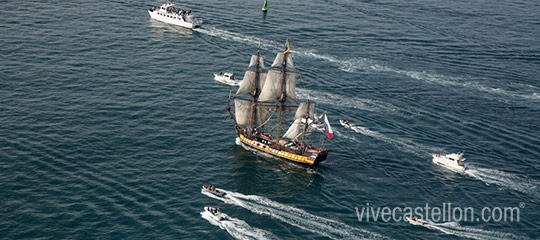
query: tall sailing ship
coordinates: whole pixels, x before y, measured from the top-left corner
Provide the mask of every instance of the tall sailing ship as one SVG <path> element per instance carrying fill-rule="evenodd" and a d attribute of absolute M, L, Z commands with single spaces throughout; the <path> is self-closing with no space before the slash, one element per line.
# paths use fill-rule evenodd
<path fill-rule="evenodd" d="M 235 129 L 243 145 L 256 151 L 266 153 L 278 158 L 309 165 L 315 165 L 325 160 L 327 156 L 328 150 L 317 147 L 307 142 L 306 135 L 311 124 L 318 122 L 314 112 L 315 104 L 309 101 L 298 103 L 295 93 L 297 72 L 295 68 L 287 39 L 285 50 L 278 53 L 271 67 L 265 72 L 263 57 L 258 54 L 253 54 L 241 84 L 234 97 L 234 114 L 231 110 L 231 106 L 226 107 L 235 123 Z M 283 136 L 281 134 L 282 123 L 286 121 L 287 114 L 295 111 L 294 120 Z M 277 114 L 277 120 L 272 121 L 272 116 Z M 265 132 L 265 126 L 270 127 L 269 132 Z M 275 129 L 275 135 L 269 134 Z"/>

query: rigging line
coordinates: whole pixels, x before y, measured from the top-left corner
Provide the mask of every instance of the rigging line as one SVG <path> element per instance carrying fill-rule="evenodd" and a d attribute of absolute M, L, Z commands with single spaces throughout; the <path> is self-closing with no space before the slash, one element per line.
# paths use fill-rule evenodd
<path fill-rule="evenodd" d="M 266 124 L 272 117 L 275 112 L 276 111 L 272 111 L 272 114 L 270 116 L 264 123 L 257 127 L 258 128 L 260 128 Z"/>
<path fill-rule="evenodd" d="M 302 124 L 307 125 L 305 129 L 297 135 L 296 135 L 294 139 L 298 138 L 301 134 L 306 133 L 307 133 L 308 130 L 311 125 L 316 123 L 316 121 L 318 121 L 322 116 L 322 115 L 318 117 L 314 116 L 316 117 L 312 120 L 312 122 L 308 124 L 308 121 L 309 117 L 307 118 L 302 118 L 306 120 L 305 123 Z"/>

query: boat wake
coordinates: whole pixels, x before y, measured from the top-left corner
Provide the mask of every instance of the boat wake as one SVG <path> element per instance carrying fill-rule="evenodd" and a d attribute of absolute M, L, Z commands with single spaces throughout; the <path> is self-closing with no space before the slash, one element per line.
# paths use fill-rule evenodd
<path fill-rule="evenodd" d="M 371 59 L 365 58 L 353 58 L 348 60 L 342 59 L 327 55 L 317 53 L 314 49 L 302 49 L 300 48 L 291 52 L 301 56 L 326 61 L 336 65 L 340 70 L 353 73 L 361 71 L 366 72 L 375 72 L 396 74 L 409 77 L 413 79 L 429 83 L 471 89 L 493 95 L 516 98 L 523 100 L 540 100 L 540 88 L 531 86 L 523 86 L 514 91 L 505 89 L 487 86 L 475 81 L 470 81 L 457 77 L 451 77 L 439 74 L 434 74 L 423 71 L 415 71 L 403 70 L 384 65 Z M 206 26 L 193 30 L 199 32 L 226 40 L 256 45 L 260 42 L 263 48 L 274 50 L 279 50 L 283 46 L 277 42 L 263 39 L 258 37 L 245 35 L 211 27 Z"/>
<path fill-rule="evenodd" d="M 504 96 L 514 98 L 519 98 L 523 100 L 540 100 L 540 89 L 534 87 L 530 85 L 526 86 L 517 91 L 512 91 L 493 87 L 485 86 L 478 82 L 472 81 L 465 81 L 461 78 L 445 76 L 440 74 L 433 74 L 425 72 L 401 70 L 378 64 L 374 64 L 367 69 L 376 72 L 384 72 L 397 74 L 407 76 L 413 79 L 435 84 L 471 89 L 495 95 Z M 534 91 L 531 93 L 523 93 L 523 91 L 529 92 Z"/>
<path fill-rule="evenodd" d="M 464 81 L 463 79 L 456 77 L 451 77 L 439 74 L 428 73 L 424 71 L 411 71 L 398 69 L 378 63 L 370 59 L 364 58 L 356 58 L 349 60 L 344 60 L 329 56 L 316 53 L 312 50 L 300 51 L 296 52 L 301 55 L 323 60 L 336 64 L 340 70 L 353 73 L 361 71 L 366 72 L 374 72 L 389 73 L 401 75 L 428 83 L 472 89 L 490 94 L 515 98 L 519 98 L 525 100 L 540 100 L 540 89 L 530 85 L 524 86 L 518 91 L 512 91 L 493 87 L 485 86 L 478 82 L 472 81 Z M 529 93 L 523 93 L 524 90 Z"/>
<path fill-rule="evenodd" d="M 334 220 L 328 219 L 311 214 L 303 210 L 287 205 L 276 202 L 264 197 L 253 195 L 244 195 L 239 193 L 227 191 L 222 189 L 217 190 L 226 192 L 225 197 L 218 197 L 210 193 L 204 192 L 200 192 L 205 195 L 222 201 L 226 203 L 242 207 L 250 211 L 260 215 L 266 215 L 281 221 L 300 228 L 309 231 L 325 236 L 332 239 L 356 238 L 363 239 L 389 239 L 379 234 L 370 232 L 366 230 L 355 228 Z"/>
<path fill-rule="evenodd" d="M 326 92 L 297 88 L 298 96 L 300 98 L 309 99 L 320 103 L 338 106 L 343 107 L 347 107 L 373 112 L 377 112 L 382 113 L 402 115 L 411 115 L 406 112 L 399 114 L 400 108 L 397 107 L 389 103 L 382 102 L 377 100 L 365 98 L 349 97 L 344 98 L 342 95 L 336 95 Z"/>
<path fill-rule="evenodd" d="M 232 41 L 242 43 L 246 43 L 257 46 L 260 42 L 262 48 L 270 48 L 273 50 L 281 49 L 283 45 L 276 42 L 267 40 L 253 36 L 249 36 L 241 34 L 215 28 L 213 27 L 206 26 L 192 30 L 199 32 L 212 36 L 220 38 L 224 40 Z"/>
<path fill-rule="evenodd" d="M 420 157 L 430 156 L 433 152 L 437 152 L 438 149 L 413 142 L 414 141 L 404 139 L 388 137 L 376 131 L 371 130 L 366 127 L 358 126 L 352 126 L 351 129 L 356 132 L 379 140 L 393 145 L 399 149 L 399 150 L 407 152 L 412 153 Z"/>
<path fill-rule="evenodd" d="M 498 170 L 478 167 L 474 165 L 469 165 L 463 174 L 482 181 L 487 184 L 495 184 L 499 186 L 534 196 L 535 197 L 540 198 L 540 182 L 532 180 Z M 376 131 L 371 130 L 365 127 L 357 126 L 352 125 L 351 129 L 358 133 L 377 139 L 395 146 L 400 150 L 412 153 L 420 157 L 430 156 L 431 154 L 439 151 L 439 149 L 432 147 L 419 144 L 409 140 L 388 137 Z"/>
<path fill-rule="evenodd" d="M 465 174 L 472 177 L 482 181 L 487 184 L 494 184 L 510 189 L 520 192 L 532 195 L 540 199 L 540 182 L 528 179 L 498 170 L 477 167 L 473 165 L 468 167 L 463 174 Z"/>
<path fill-rule="evenodd" d="M 218 221 L 212 218 L 209 212 L 204 211 L 200 213 L 202 218 L 208 220 L 211 224 L 219 227 L 227 231 L 230 235 L 236 239 L 248 240 L 251 239 L 279 239 L 271 233 L 267 231 L 258 228 L 252 227 L 244 221 L 239 219 L 233 218 L 222 213 L 225 219 L 221 221 Z"/>
<path fill-rule="evenodd" d="M 348 140 L 356 141 L 360 141 L 353 136 L 350 136 L 346 134 L 339 132 L 341 131 L 335 130 L 334 131 L 337 135 L 338 136 L 341 138 L 350 139 Z M 323 128 L 321 132 L 324 132 L 325 131 Z"/>
<path fill-rule="evenodd" d="M 493 87 L 485 86 L 478 82 L 465 80 L 457 77 L 451 77 L 439 74 L 428 73 L 424 71 L 411 71 L 398 69 L 378 63 L 373 60 L 365 58 L 356 58 L 349 60 L 338 59 L 334 57 L 316 53 L 312 50 L 297 51 L 301 55 L 323 60 L 336 64 L 340 70 L 353 73 L 361 71 L 366 72 L 374 72 L 389 73 L 401 75 L 428 83 L 472 89 L 490 94 L 515 98 L 520 98 L 524 100 L 540 100 L 540 89 L 530 85 L 522 86 L 519 91 L 512 91 Z M 523 90 L 527 92 L 529 93 L 523 93 Z"/>
<path fill-rule="evenodd" d="M 524 239 L 523 237 L 519 237 L 513 234 L 494 231 L 483 230 L 478 228 L 466 227 L 461 226 L 458 222 L 437 223 L 427 222 L 426 224 L 420 225 L 427 228 L 445 233 L 451 235 L 453 235 L 464 238 L 468 238 L 481 240 L 490 239 L 488 240 L 505 239 Z"/>
<path fill-rule="evenodd" d="M 218 79 L 214 78 L 214 80 L 227 85 L 232 86 L 239 86 L 241 82 L 241 80 L 232 80 L 228 79 L 226 80 L 222 79 Z"/>

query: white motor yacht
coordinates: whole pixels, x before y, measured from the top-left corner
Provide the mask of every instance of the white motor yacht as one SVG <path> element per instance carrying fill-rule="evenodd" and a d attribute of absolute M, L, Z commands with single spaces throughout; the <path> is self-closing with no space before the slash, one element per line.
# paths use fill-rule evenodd
<path fill-rule="evenodd" d="M 225 72 L 221 72 L 219 73 L 214 73 L 214 78 L 216 81 L 225 82 L 235 82 L 235 77 L 233 73 Z"/>
<path fill-rule="evenodd" d="M 455 153 L 444 155 L 441 153 L 431 155 L 433 156 L 433 162 L 436 164 L 449 169 L 456 172 L 463 172 L 466 168 L 466 164 L 463 162 L 466 160 L 463 156 L 464 152 L 458 152 L 460 153 Z"/>
<path fill-rule="evenodd" d="M 191 10 L 179 8 L 175 6 L 176 5 L 168 1 L 160 7 L 153 7 L 148 10 L 149 15 L 154 19 L 163 22 L 171 24 L 180 26 L 185 28 L 192 29 L 200 27 L 202 23 L 202 21 L 194 17 Z"/>

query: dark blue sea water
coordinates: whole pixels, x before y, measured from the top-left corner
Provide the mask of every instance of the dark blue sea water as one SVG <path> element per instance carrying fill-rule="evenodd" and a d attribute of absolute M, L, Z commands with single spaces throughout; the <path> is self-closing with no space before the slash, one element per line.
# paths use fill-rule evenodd
<path fill-rule="evenodd" d="M 266 16 L 259 11 L 263 1 L 183 1 L 176 4 L 190 8 L 205 22 L 202 30 L 190 31 L 151 20 L 146 10 L 162 1 L 63 1 L 9 0 L 0 4 L 0 239 L 216 239 L 260 237 L 288 239 L 366 238 L 371 239 L 536 239 L 540 237 L 540 8 L 538 1 L 431 1 L 271 0 Z M 268 65 L 288 36 L 299 73 L 298 96 L 318 102 L 318 112 L 327 112 L 336 136 L 326 143 L 329 158 L 317 167 L 309 168 L 255 155 L 235 143 L 236 135 L 225 108 L 231 87 L 213 80 L 213 72 L 234 71 L 240 78 L 259 42 Z M 521 207 L 520 222 L 468 221 L 440 223 L 424 227 L 398 222 L 358 221 L 355 207 L 407 207 L 440 206 L 445 203 L 480 210 L 484 207 Z M 461 175 L 432 164 L 431 153 L 456 152 L 464 149 L 471 168 Z M 217 206 L 231 218 L 227 222 L 215 225 L 200 214 L 206 205 Z M 200 194 L 200 186 L 208 183 L 229 191 L 231 198 L 223 201 Z M 355 128 L 344 129 L 337 120 L 348 119 Z"/>

